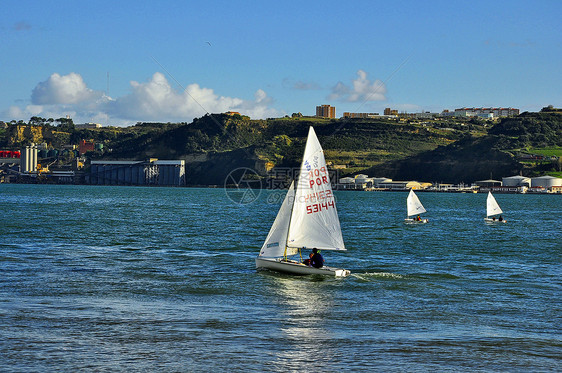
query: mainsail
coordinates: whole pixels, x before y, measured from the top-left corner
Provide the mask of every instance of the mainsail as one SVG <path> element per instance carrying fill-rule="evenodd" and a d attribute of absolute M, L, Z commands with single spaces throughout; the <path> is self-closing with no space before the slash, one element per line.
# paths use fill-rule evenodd
<path fill-rule="evenodd" d="M 414 193 L 413 189 L 411 189 L 407 198 L 407 215 L 410 216 L 425 213 L 426 211 L 416 194 Z"/>
<path fill-rule="evenodd" d="M 487 198 L 487 216 L 490 216 L 503 213 L 497 202 L 489 190 L 489 192 Z"/>
<path fill-rule="evenodd" d="M 295 197 L 294 183 L 292 183 L 286 195 L 275 220 L 263 245 L 258 256 L 275 258 L 284 256 L 287 237 L 291 213 Z M 287 255 L 294 255 L 297 250 L 288 250 Z"/>
<path fill-rule="evenodd" d="M 310 127 L 307 141 L 296 189 L 295 199 L 289 226 L 287 244 L 288 248 L 316 248 L 326 250 L 345 250 L 343 239 L 330 180 L 323 151 L 313 128 Z"/>

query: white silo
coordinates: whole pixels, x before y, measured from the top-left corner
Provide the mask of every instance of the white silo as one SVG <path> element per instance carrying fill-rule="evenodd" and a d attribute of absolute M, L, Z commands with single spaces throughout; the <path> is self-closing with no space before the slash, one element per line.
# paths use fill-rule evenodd
<path fill-rule="evenodd" d="M 502 185 L 508 187 L 516 187 L 525 186 L 529 187 L 531 184 L 531 178 L 517 175 L 516 176 L 506 177 L 502 178 Z"/>
<path fill-rule="evenodd" d="M 21 150 L 20 171 L 24 173 L 35 172 L 37 171 L 37 148 L 34 146 L 28 146 Z"/>
<path fill-rule="evenodd" d="M 542 187 L 546 189 L 550 189 L 554 186 L 562 186 L 562 179 L 551 176 L 543 176 L 539 177 L 536 177 L 531 179 L 531 186 L 534 187 Z"/>

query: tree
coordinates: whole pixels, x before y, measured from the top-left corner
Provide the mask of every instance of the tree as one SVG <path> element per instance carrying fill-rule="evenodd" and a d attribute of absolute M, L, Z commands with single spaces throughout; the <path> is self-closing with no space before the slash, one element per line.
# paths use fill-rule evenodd
<path fill-rule="evenodd" d="M 60 130 L 66 132 L 70 133 L 74 131 L 75 130 L 75 126 L 72 119 L 70 118 L 60 118 L 55 120 L 55 122 L 59 123 L 58 126 Z"/>

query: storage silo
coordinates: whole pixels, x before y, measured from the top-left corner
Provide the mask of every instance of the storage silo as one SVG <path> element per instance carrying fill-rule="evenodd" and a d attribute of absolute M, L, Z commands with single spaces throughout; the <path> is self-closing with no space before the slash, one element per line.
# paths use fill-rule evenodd
<path fill-rule="evenodd" d="M 37 171 L 37 148 L 34 146 L 28 146 L 21 150 L 20 172 L 28 173 Z"/>
<path fill-rule="evenodd" d="M 546 189 L 550 189 L 554 186 L 562 186 L 562 178 L 558 178 L 551 176 L 543 176 L 539 177 L 536 177 L 531 179 L 531 187 L 542 187 Z"/>
<path fill-rule="evenodd" d="M 502 178 L 502 185 L 506 187 L 516 187 L 525 186 L 529 187 L 531 184 L 531 178 L 517 175 L 516 176 L 506 177 Z"/>

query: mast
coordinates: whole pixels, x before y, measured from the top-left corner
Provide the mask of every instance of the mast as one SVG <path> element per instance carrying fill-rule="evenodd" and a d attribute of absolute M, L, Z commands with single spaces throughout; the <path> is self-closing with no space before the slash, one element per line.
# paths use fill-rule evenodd
<path fill-rule="evenodd" d="M 302 172 L 305 159 L 306 149 L 307 148 L 310 136 L 310 128 L 309 126 L 309 131 L 307 135 L 307 139 L 305 145 L 301 162 L 301 165 L 299 169 L 299 174 L 297 180 L 297 184 L 295 187 L 295 191 L 292 205 L 291 210 L 285 243 L 284 258 L 286 261 L 287 257 L 288 241 L 291 224 L 295 203 L 295 201 L 297 197 L 297 193 L 301 179 L 301 172 Z"/>
<path fill-rule="evenodd" d="M 285 261 L 287 260 L 288 236 L 289 238 L 290 225 L 293 214 L 293 211 L 295 203 L 296 192 L 296 188 L 298 188 L 298 185 L 295 188 L 295 192 L 293 198 L 289 220 L 286 233 L 285 242 L 284 254 L 283 257 Z M 298 184 L 298 180 L 297 183 Z"/>

